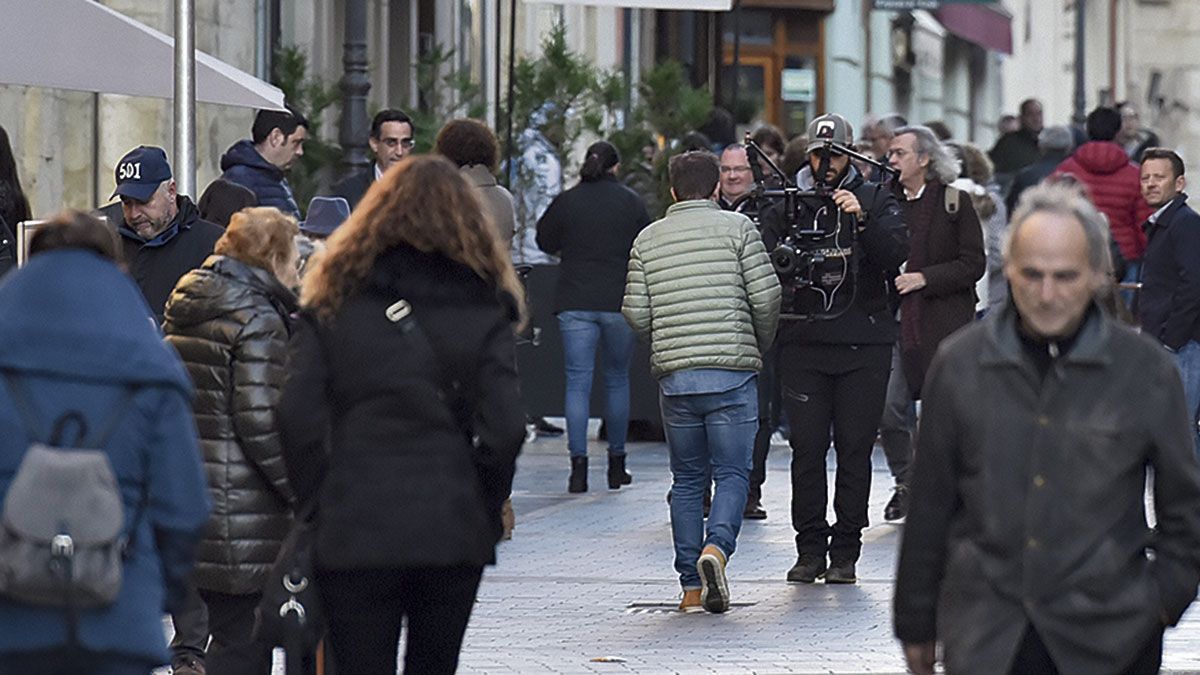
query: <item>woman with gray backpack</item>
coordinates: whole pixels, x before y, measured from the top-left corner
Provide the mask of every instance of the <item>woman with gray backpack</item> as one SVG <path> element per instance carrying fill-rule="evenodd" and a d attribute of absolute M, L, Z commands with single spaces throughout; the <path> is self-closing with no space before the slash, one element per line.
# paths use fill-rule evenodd
<path fill-rule="evenodd" d="M 0 282 L 0 438 L 0 640 L 0 673 L 146 674 L 167 661 L 161 614 L 178 608 L 209 507 L 190 404 L 191 383 L 178 358 L 163 342 L 137 286 L 117 265 L 119 246 L 114 232 L 96 218 L 68 210 L 39 227 L 30 239 L 30 263 Z"/>

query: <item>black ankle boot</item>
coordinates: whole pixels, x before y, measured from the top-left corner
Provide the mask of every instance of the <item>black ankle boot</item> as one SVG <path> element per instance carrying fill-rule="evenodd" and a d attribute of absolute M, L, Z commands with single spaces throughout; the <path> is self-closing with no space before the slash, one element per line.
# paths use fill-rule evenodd
<path fill-rule="evenodd" d="M 582 493 L 588 490 L 587 478 L 588 464 L 588 456 L 571 456 L 571 471 L 568 482 L 568 491 L 571 493 Z"/>
<path fill-rule="evenodd" d="M 629 485 L 632 481 L 632 476 L 626 472 L 625 465 L 626 456 L 623 454 L 619 455 L 611 453 L 608 456 L 607 480 L 609 489 L 618 489 L 623 485 Z"/>

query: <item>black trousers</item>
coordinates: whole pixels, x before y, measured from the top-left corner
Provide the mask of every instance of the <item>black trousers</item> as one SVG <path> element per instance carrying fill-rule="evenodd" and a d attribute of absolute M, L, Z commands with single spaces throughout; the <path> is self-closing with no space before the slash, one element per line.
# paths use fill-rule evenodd
<path fill-rule="evenodd" d="M 481 578 L 482 567 L 431 567 L 420 568 L 353 570 L 318 570 L 318 582 L 329 625 L 327 638 L 339 672 L 360 675 L 395 675 L 396 657 L 402 623 L 407 625 L 404 673 L 437 675 L 454 673 L 458 664 L 459 652 Z"/>
<path fill-rule="evenodd" d="M 204 661 L 207 672 L 236 675 L 263 675 L 270 672 L 272 661 L 272 647 L 252 639 L 255 620 L 254 611 L 261 598 L 261 594 L 233 595 L 191 588 L 185 610 L 172 616 L 176 634 L 171 643 L 173 655 L 189 654 Z M 209 634 L 213 639 L 209 645 Z"/>
<path fill-rule="evenodd" d="M 777 348 L 772 348 L 762 355 L 763 367 L 759 374 L 757 382 L 758 390 L 758 428 L 755 437 L 752 458 L 752 467 L 749 479 L 748 502 L 757 503 L 761 501 L 762 487 L 766 478 L 766 461 L 770 447 L 770 439 L 775 429 L 779 426 L 781 418 L 781 384 L 775 364 L 778 353 Z"/>
<path fill-rule="evenodd" d="M 1031 624 L 1027 630 L 1025 636 L 1010 670 L 1011 675 L 1057 675 L 1059 671 L 1053 661 L 1045 645 Z M 1163 642 L 1163 630 L 1159 629 L 1139 654 L 1132 665 L 1124 671 L 1124 675 L 1153 675 L 1159 672 L 1161 665 Z"/>
<path fill-rule="evenodd" d="M 861 532 L 868 525 L 867 506 L 872 474 L 871 456 L 886 391 L 891 355 L 891 345 L 818 345 L 793 343 L 782 345 L 777 364 L 781 377 L 784 409 L 792 428 L 791 438 L 792 520 L 798 551 L 802 554 L 828 555 L 833 560 L 855 562 L 861 550 Z M 837 521 L 831 527 L 827 520 L 827 484 L 826 463 L 831 431 L 837 461 L 833 505 Z"/>

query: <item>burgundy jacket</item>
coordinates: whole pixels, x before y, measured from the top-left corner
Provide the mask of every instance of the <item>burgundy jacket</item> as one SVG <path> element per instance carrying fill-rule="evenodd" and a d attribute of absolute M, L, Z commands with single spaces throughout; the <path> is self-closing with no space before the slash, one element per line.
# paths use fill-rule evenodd
<path fill-rule="evenodd" d="M 1082 145 L 1057 167 L 1053 175 L 1072 174 L 1086 185 L 1090 197 L 1098 209 L 1108 217 L 1112 236 L 1126 261 L 1133 262 L 1142 259 L 1146 246 L 1146 237 L 1141 226 L 1154 211 L 1146 202 L 1140 193 L 1140 173 L 1136 165 L 1130 162 L 1128 156 L 1120 145 L 1106 141 L 1092 141 Z"/>

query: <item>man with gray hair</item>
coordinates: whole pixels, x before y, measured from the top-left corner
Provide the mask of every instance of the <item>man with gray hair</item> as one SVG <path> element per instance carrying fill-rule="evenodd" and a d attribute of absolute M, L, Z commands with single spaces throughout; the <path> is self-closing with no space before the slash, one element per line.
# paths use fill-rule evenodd
<path fill-rule="evenodd" d="M 1062 124 L 1043 128 L 1038 135 L 1038 146 L 1041 156 L 1039 160 L 1019 171 L 1014 178 L 1006 200 L 1007 210 L 1010 214 L 1014 212 L 1021 194 L 1025 190 L 1037 184 L 1053 173 L 1056 167 L 1070 156 L 1074 144 L 1071 130 Z"/>
<path fill-rule="evenodd" d="M 861 151 L 882 162 L 886 162 L 888 149 L 897 129 L 908 125 L 907 120 L 900 114 L 892 112 L 875 115 L 869 113 L 863 121 L 862 136 L 859 145 Z M 856 168 L 862 173 L 865 179 L 878 183 L 882 183 L 882 177 L 878 175 L 874 167 L 861 163 L 855 163 Z"/>
<path fill-rule="evenodd" d="M 1200 477 L 1182 386 L 1170 354 L 1151 339 L 1117 323 L 1096 304 L 1096 294 L 1112 282 L 1107 226 L 1097 209 L 1076 189 L 1043 185 L 1027 190 L 1009 231 L 1004 266 L 1014 302 L 950 338 L 933 361 L 925 387 L 923 417 L 912 482 L 912 502 L 901 545 L 894 599 L 894 626 L 912 673 L 933 674 L 937 641 L 941 641 L 946 672 L 1027 673 L 1157 673 L 1160 665 L 1164 627 L 1175 624 L 1195 597 L 1200 575 Z M 1156 526 L 1148 528 L 1143 494 L 1152 473 Z"/>
<path fill-rule="evenodd" d="M 940 342 L 973 319 L 976 299 L 975 282 L 983 276 L 986 264 L 981 225 L 969 197 L 948 185 L 958 177 L 958 163 L 927 126 L 911 126 L 899 128 L 889 147 L 889 164 L 901 173 L 893 187 L 909 233 L 910 253 L 902 272 L 893 280 L 900 297 L 900 335 L 894 355 L 884 411 L 880 424 L 882 442 L 896 485 L 895 493 L 884 511 L 886 521 L 903 520 L 907 509 L 907 472 L 913 453 L 914 401 L 919 398 L 926 371 Z"/>
<path fill-rule="evenodd" d="M 120 235 L 123 261 L 143 294 L 157 323 L 161 325 L 166 302 L 177 281 L 187 272 L 200 266 L 211 253 L 223 231 L 219 226 L 202 219 L 196 206 L 188 196 L 179 194 L 164 149 L 151 146 L 140 146 L 130 151 L 117 163 L 115 171 L 116 187 L 113 195 L 121 200 L 100 210 Z"/>

